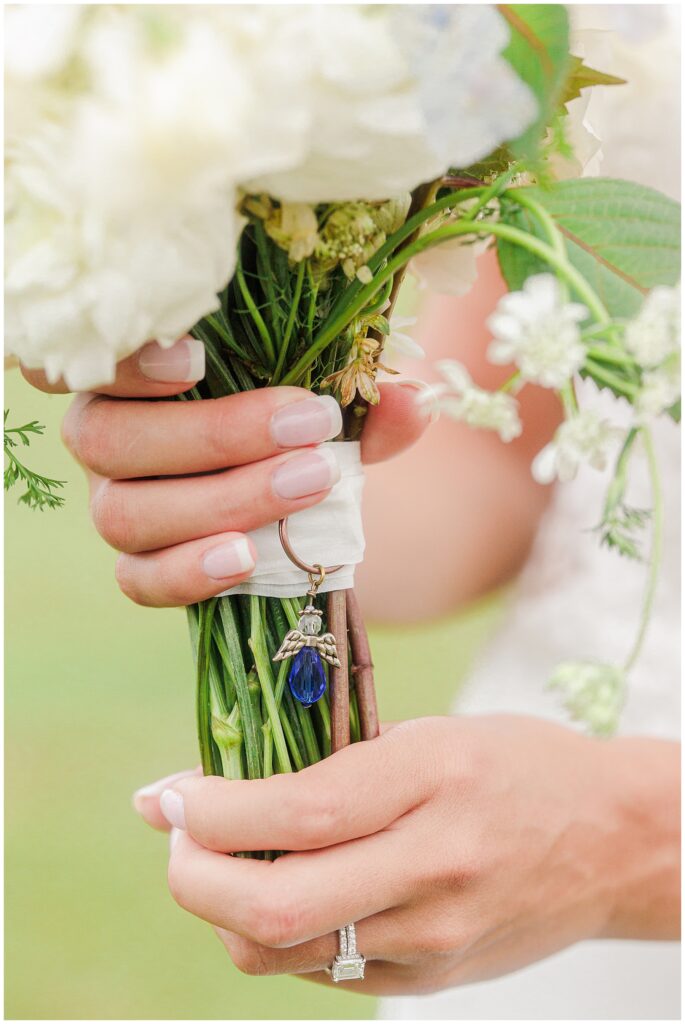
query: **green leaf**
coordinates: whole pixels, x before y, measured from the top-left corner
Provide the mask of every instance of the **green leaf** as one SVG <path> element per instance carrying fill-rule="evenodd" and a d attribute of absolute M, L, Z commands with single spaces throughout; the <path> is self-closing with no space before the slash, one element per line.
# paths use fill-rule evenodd
<path fill-rule="evenodd" d="M 676 285 L 680 276 L 680 205 L 649 187 L 620 180 L 596 178 L 559 181 L 549 188 L 529 187 L 524 191 L 551 214 L 564 237 L 569 258 L 598 294 L 612 318 L 629 318 L 637 313 L 648 290 L 659 284 Z M 519 290 L 528 276 L 549 269 L 545 263 L 516 245 L 499 241 L 498 246 L 499 265 L 511 290 Z M 516 190 L 511 190 L 502 206 L 502 220 L 544 239 L 545 235 L 531 212 L 515 204 Z"/>
<path fill-rule="evenodd" d="M 560 96 L 568 75 L 570 58 L 568 14 L 562 4 L 513 4 L 497 6 L 499 11 L 509 25 L 511 36 L 509 43 L 503 54 L 517 74 L 529 87 L 537 99 L 539 108 L 538 118 L 520 137 L 509 145 L 515 158 L 534 159 L 540 142 L 558 106 Z"/>
<path fill-rule="evenodd" d="M 564 107 L 573 100 L 581 96 L 581 89 L 599 85 L 609 86 L 626 84 L 626 80 L 594 69 L 585 64 L 582 58 L 571 55 L 568 75 L 560 96 L 559 102 L 560 106 Z"/>

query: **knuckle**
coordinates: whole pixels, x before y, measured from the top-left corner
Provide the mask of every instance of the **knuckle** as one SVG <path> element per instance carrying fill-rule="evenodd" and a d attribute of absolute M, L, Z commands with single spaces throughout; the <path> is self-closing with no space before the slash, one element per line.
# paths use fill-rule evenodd
<path fill-rule="evenodd" d="M 107 475 L 110 461 L 109 454 L 113 432 L 107 429 L 106 418 L 102 413 L 111 403 L 102 396 L 83 395 L 79 397 L 73 402 L 64 419 L 62 426 L 62 436 L 67 447 L 77 460 L 92 470 Z"/>
<path fill-rule="evenodd" d="M 300 830 L 308 845 L 315 846 L 327 845 L 338 832 L 341 822 L 342 811 L 339 797 L 327 790 L 322 789 L 321 792 L 308 794 L 306 806 L 303 810 L 300 819 Z"/>
<path fill-rule="evenodd" d="M 207 849 L 218 851 L 226 851 L 226 825 L 221 810 L 225 793 L 226 780 L 217 776 L 207 776 L 200 780 L 185 794 L 186 816 L 189 830 L 194 839 Z"/>
<path fill-rule="evenodd" d="M 229 447 L 227 440 L 234 434 L 234 420 L 230 398 L 218 398 L 201 404 L 206 407 L 201 409 L 201 413 L 198 442 L 213 464 L 223 466 L 229 466 Z"/>
<path fill-rule="evenodd" d="M 149 607 L 151 603 L 148 596 L 140 587 L 139 575 L 137 571 L 138 563 L 135 556 L 121 553 L 115 564 L 115 577 L 120 590 L 125 596 L 136 604 Z"/>
<path fill-rule="evenodd" d="M 258 901 L 255 910 L 255 916 L 254 937 L 257 942 L 265 947 L 276 948 L 295 944 L 301 935 L 301 912 L 295 901 L 287 894 L 281 893 L 266 900 L 263 894 Z"/>
<path fill-rule="evenodd" d="M 97 531 L 108 544 L 119 551 L 131 553 L 135 550 L 134 538 L 136 529 L 135 518 L 131 513 L 129 492 L 126 485 L 108 479 L 96 492 L 91 501 L 91 515 Z"/>
<path fill-rule="evenodd" d="M 233 963 L 241 973 L 251 976 L 263 976 L 273 973 L 266 949 L 258 944 L 240 936 L 234 936 L 226 942 L 226 946 Z"/>
<path fill-rule="evenodd" d="M 184 909 L 188 909 L 188 888 L 186 874 L 182 862 L 180 858 L 172 856 L 169 861 L 167 872 L 167 881 L 169 890 L 175 902 Z"/>

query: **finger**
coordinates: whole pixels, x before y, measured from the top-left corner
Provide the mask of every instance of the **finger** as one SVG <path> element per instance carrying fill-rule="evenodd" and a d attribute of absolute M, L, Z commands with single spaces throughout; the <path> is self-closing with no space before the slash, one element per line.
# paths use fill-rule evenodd
<path fill-rule="evenodd" d="M 116 566 L 116 578 L 123 593 L 137 604 L 150 607 L 179 607 L 193 604 L 217 595 L 248 578 L 254 569 L 257 558 L 256 548 L 250 538 L 238 533 L 226 533 L 159 550 L 140 554 L 120 554 Z"/>
<path fill-rule="evenodd" d="M 399 856 L 397 832 L 384 832 L 325 850 L 293 853 L 282 856 L 273 862 L 234 857 L 208 850 L 198 844 L 185 832 L 179 831 L 172 845 L 168 873 L 170 891 L 180 906 L 211 924 L 227 929 L 271 948 L 289 947 L 335 931 L 351 920 L 361 920 L 403 903 L 407 893 L 420 884 L 419 865 L 411 858 Z"/>
<path fill-rule="evenodd" d="M 386 460 L 398 454 L 415 443 L 432 421 L 431 409 L 417 402 L 417 398 L 427 386 L 418 381 L 407 381 L 395 383 L 385 383 L 378 385 L 381 396 L 379 405 L 369 407 L 362 434 L 361 451 L 363 463 L 369 464 Z"/>
<path fill-rule="evenodd" d="M 169 831 L 170 827 L 169 823 L 162 813 L 159 807 L 159 798 L 162 792 L 172 784 L 180 779 L 202 773 L 200 766 L 194 769 L 185 770 L 162 778 L 135 791 L 132 796 L 133 807 L 151 827 L 161 831 Z"/>
<path fill-rule="evenodd" d="M 105 395 L 135 398 L 149 398 L 173 396 L 189 389 L 205 377 L 205 350 L 202 342 L 187 335 L 170 347 L 164 348 L 156 342 L 150 342 L 117 365 L 115 381 L 90 390 Z M 42 370 L 35 370 L 22 366 L 21 371 L 26 380 L 37 389 L 52 394 L 63 394 L 72 391 L 61 378 L 52 383 Z"/>
<path fill-rule="evenodd" d="M 373 740 L 352 745 L 297 773 L 277 775 L 265 780 L 227 780 L 215 777 L 180 780 L 161 795 L 161 807 L 173 825 L 185 829 L 204 847 L 217 851 L 234 852 L 265 849 L 304 850 L 317 849 L 370 834 L 384 828 L 426 799 L 433 785 L 428 758 L 422 758 L 419 770 L 408 772 L 405 765 L 411 761 L 412 744 L 407 730 L 398 726 Z"/>
<path fill-rule="evenodd" d="M 65 442 L 76 458 L 93 472 L 112 479 L 189 474 L 214 471 L 255 462 L 292 448 L 314 445 L 337 436 L 343 425 L 338 403 L 330 396 L 314 396 L 300 388 L 265 388 L 213 400 L 182 402 L 134 402 L 82 395 L 72 405 L 64 421 L 63 432 Z"/>
<path fill-rule="evenodd" d="M 236 966 L 244 973 L 252 975 L 270 975 L 320 972 L 329 967 L 339 950 L 338 932 L 332 932 L 303 943 L 284 948 L 271 948 L 222 928 L 214 929 Z M 425 959 L 432 954 L 430 935 L 425 943 L 417 932 L 417 916 L 413 908 L 398 908 L 355 922 L 357 948 L 368 960 L 388 960 L 398 963 L 410 963 Z"/>
<path fill-rule="evenodd" d="M 205 476 L 137 481 L 91 479 L 91 515 L 99 534 L 115 549 L 129 553 L 151 551 L 194 540 L 230 532 L 246 533 L 315 504 L 322 500 L 340 477 L 340 468 L 333 450 L 322 448 L 310 449 Z"/>

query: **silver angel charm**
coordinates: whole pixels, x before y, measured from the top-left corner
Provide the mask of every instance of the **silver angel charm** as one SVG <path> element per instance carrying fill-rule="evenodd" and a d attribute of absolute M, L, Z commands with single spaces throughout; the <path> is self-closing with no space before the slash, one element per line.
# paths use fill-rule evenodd
<path fill-rule="evenodd" d="M 305 647 L 315 649 L 324 660 L 335 667 L 340 667 L 340 662 L 338 658 L 336 640 L 333 634 L 329 632 L 319 635 L 322 613 L 309 603 L 302 611 L 298 624 L 298 628 L 290 630 L 286 635 L 273 661 L 280 661 L 285 660 L 295 655 Z"/>

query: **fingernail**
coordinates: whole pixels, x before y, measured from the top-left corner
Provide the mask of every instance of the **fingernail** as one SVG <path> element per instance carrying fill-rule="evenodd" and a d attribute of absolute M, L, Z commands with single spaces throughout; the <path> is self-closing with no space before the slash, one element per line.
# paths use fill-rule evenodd
<path fill-rule="evenodd" d="M 297 499 L 329 488 L 340 479 L 340 468 L 334 453 L 325 447 L 314 451 L 292 457 L 278 467 L 272 477 L 272 486 L 278 496 L 285 499 Z"/>
<path fill-rule="evenodd" d="M 271 431 L 276 444 L 282 447 L 294 447 L 321 442 L 335 437 L 342 431 L 342 415 L 339 405 L 333 396 L 313 396 L 304 400 L 292 403 L 281 408 L 271 418 Z"/>
<path fill-rule="evenodd" d="M 145 799 L 156 797 L 177 780 L 181 778 L 186 777 L 191 773 L 187 771 L 172 774 L 140 788 L 133 793 L 132 798 L 132 802 L 135 809 L 140 812 L 142 807 L 142 803 Z"/>
<path fill-rule="evenodd" d="M 171 789 L 165 789 L 162 793 L 160 799 L 160 810 L 169 823 L 175 828 L 185 830 L 186 828 L 183 796 L 176 791 Z"/>
<path fill-rule="evenodd" d="M 207 576 L 216 580 L 221 580 L 251 572 L 255 566 L 255 560 L 247 538 L 242 537 L 224 543 L 213 548 L 206 552 L 202 560 L 202 567 Z"/>
<path fill-rule="evenodd" d="M 182 830 L 172 827 L 169 834 L 169 846 L 170 852 L 172 852 L 182 834 Z"/>
<path fill-rule="evenodd" d="M 141 373 L 149 380 L 165 383 L 199 381 L 205 376 L 205 350 L 203 342 L 191 337 L 185 337 L 168 348 L 164 348 L 156 342 L 151 342 L 144 346 L 139 353 L 138 362 Z"/>

